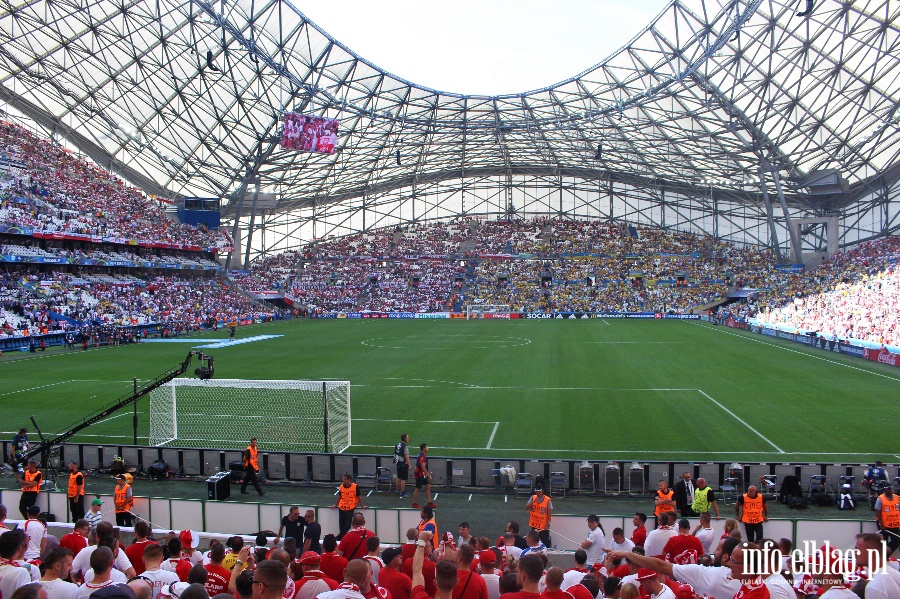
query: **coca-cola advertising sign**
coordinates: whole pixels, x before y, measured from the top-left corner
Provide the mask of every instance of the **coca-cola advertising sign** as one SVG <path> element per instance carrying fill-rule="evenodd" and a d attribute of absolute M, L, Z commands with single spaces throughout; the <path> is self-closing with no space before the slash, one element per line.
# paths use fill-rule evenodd
<path fill-rule="evenodd" d="M 873 361 L 892 366 L 900 366 L 900 360 L 898 360 L 898 355 L 891 352 L 885 348 L 879 350 L 871 349 L 865 349 L 865 357 Z"/>

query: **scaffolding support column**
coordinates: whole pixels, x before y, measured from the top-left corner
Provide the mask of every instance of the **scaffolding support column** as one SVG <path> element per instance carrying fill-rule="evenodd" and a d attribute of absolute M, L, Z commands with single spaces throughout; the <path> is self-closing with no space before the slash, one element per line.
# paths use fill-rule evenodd
<path fill-rule="evenodd" d="M 800 240 L 794 228 L 784 196 L 777 167 L 771 169 L 776 188 L 777 193 L 784 215 L 786 224 L 790 237 L 793 254 L 793 261 L 797 264 L 803 263 Z"/>
<path fill-rule="evenodd" d="M 778 264 L 783 260 L 773 215 L 773 211 L 766 184 L 764 168 L 759 167 L 759 176 L 761 188 L 765 205 L 768 224 L 770 232 L 770 243 L 774 250 Z"/>

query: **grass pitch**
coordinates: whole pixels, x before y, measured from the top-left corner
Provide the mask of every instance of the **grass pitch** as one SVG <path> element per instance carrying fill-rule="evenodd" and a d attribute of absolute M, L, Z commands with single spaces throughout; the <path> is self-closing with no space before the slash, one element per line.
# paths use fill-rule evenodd
<path fill-rule="evenodd" d="M 821 461 L 847 462 L 898 461 L 891 428 L 900 415 L 900 371 L 890 367 L 699 322 L 594 319 L 498 321 L 301 320 L 240 328 L 237 345 L 227 343 L 228 330 L 183 339 L 176 343 L 150 343 L 86 351 L 55 349 L 46 353 L 6 355 L 0 359 L 0 409 L 4 415 L 0 433 L 9 439 L 33 415 L 45 434 L 58 432 L 131 390 L 133 377 L 147 380 L 180 363 L 190 348 L 224 340 L 223 347 L 203 349 L 214 356 L 217 378 L 274 379 L 334 379 L 351 381 L 353 452 L 387 454 L 401 432 L 409 432 L 412 445 L 429 442 L 433 455 L 658 460 Z M 133 435 L 130 407 L 86 430 L 73 440 L 92 443 L 130 443 Z M 139 442 L 145 443 L 149 430 L 148 399 L 140 402 Z M 258 341 L 247 340 L 259 335 L 283 335 Z M 257 433 L 265 450 L 265 430 Z"/>

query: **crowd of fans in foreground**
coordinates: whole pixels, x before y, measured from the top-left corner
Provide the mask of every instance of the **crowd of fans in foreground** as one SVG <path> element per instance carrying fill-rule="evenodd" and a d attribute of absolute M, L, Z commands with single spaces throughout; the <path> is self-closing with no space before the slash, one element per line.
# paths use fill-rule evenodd
<path fill-rule="evenodd" d="M 4 526 L 6 507 L 0 508 L 0 591 L 6 599 L 210 599 L 514 599 L 804 599 L 896 599 L 900 594 L 900 575 L 895 562 L 880 563 L 883 538 L 878 534 L 860 534 L 851 552 L 818 550 L 809 563 L 791 562 L 791 541 L 761 539 L 745 544 L 738 529 L 714 531 L 707 513 L 692 533 L 688 521 L 669 522 L 669 512 L 661 512 L 657 529 L 647 531 L 645 514 L 635 514 L 635 532 L 627 539 L 622 528 L 615 528 L 608 539 L 596 515 L 588 516 L 585 539 L 563 567 L 552 566 L 540 534 L 534 529 L 523 537 L 516 522 L 509 522 L 499 538 L 476 536 L 466 521 L 459 525 L 459 537 L 449 532 L 436 536 L 438 525 L 430 508 L 422 508 L 420 526 L 408 530 L 406 543 L 398 547 L 384 547 L 361 513 L 354 514 L 351 528 L 339 538 L 323 532 L 310 509 L 303 518 L 295 506 L 283 520 L 278 539 L 259 535 L 254 546 L 245 545 L 242 537 L 231 537 L 225 544 L 215 539 L 202 549 L 196 534 L 186 530 L 154 539 L 146 521 L 136 522 L 133 542 L 127 546 L 119 540 L 119 529 L 101 520 L 100 505 L 94 504 L 86 518 L 76 521 L 74 531 L 58 539 L 48 532 L 35 505 L 27 510 L 27 520 L 13 531 Z M 761 559 L 756 568 L 745 569 L 751 549 L 769 550 L 771 559 Z M 822 574 L 803 574 L 826 562 L 831 566 Z"/>
<path fill-rule="evenodd" d="M 0 225 L 31 228 L 48 233 L 70 233 L 128 240 L 140 240 L 179 246 L 222 247 L 227 244 L 224 235 L 217 231 L 209 231 L 175 222 L 167 217 L 161 207 L 138 190 L 90 162 L 79 157 L 51 140 L 40 138 L 24 127 L 0 120 L 0 155 L 10 168 L 0 175 Z"/>

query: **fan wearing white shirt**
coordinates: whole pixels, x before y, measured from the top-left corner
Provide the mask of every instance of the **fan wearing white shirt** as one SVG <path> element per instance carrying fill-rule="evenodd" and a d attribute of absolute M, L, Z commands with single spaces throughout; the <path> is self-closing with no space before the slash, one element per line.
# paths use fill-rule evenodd
<path fill-rule="evenodd" d="M 662 512 L 656 517 L 660 527 L 648 533 L 644 546 L 646 556 L 651 557 L 662 555 L 664 547 L 670 538 L 678 534 L 674 527 L 670 525 L 670 518 L 675 519 L 676 515 L 672 512 Z"/>
<path fill-rule="evenodd" d="M 116 569 L 125 574 L 126 578 L 134 577 L 135 573 L 133 566 L 124 551 L 118 551 L 118 543 L 114 536 L 114 528 L 112 524 L 107 522 L 102 522 L 98 525 L 96 533 L 100 541 L 98 545 L 88 546 L 81 550 L 75 557 L 72 569 L 72 578 L 79 582 L 83 577 L 84 573 L 91 568 L 90 561 L 90 557 L 99 545 L 103 544 L 103 540 L 113 536 L 113 541 L 108 543 L 106 547 L 115 547 L 114 556 L 114 564 Z"/>
<path fill-rule="evenodd" d="M 625 537 L 624 530 L 618 527 L 612 530 L 612 541 L 608 548 L 604 548 L 605 551 L 618 551 L 631 552 L 635 545 L 631 540 Z"/>
<path fill-rule="evenodd" d="M 143 557 L 144 558 L 145 570 L 141 576 L 152 584 L 152 595 L 151 599 L 160 599 L 162 594 L 162 590 L 168 588 L 171 584 L 181 581 L 176 573 L 160 569 L 160 566 L 164 558 L 162 547 L 158 544 L 152 544 L 145 547 Z"/>
<path fill-rule="evenodd" d="M 28 584 L 32 581 L 29 572 L 10 563 L 18 553 L 23 552 L 27 544 L 27 540 L 23 532 L 19 530 L 12 530 L 3 533 L 0 537 L 0 569 L 0 597 L 11 597 L 17 588 Z"/>
<path fill-rule="evenodd" d="M 587 552 L 587 559 L 586 564 L 588 568 L 592 568 L 595 563 L 602 563 L 604 559 L 605 553 L 604 549 L 605 543 L 605 536 L 603 528 L 599 521 L 599 516 L 592 514 L 587 517 L 587 524 L 589 531 L 586 540 L 581 543 L 581 548 Z"/>
<path fill-rule="evenodd" d="M 28 517 L 23 526 L 23 530 L 30 541 L 24 555 L 25 560 L 32 560 L 37 559 L 43 554 L 47 541 L 47 529 L 46 524 L 39 520 L 40 511 L 40 507 L 36 505 L 32 505 L 27 508 L 27 513 Z"/>
<path fill-rule="evenodd" d="M 94 573 L 93 579 L 90 583 L 86 583 L 80 587 L 77 595 L 77 599 L 86 599 L 97 590 L 116 583 L 110 579 L 110 574 L 113 569 L 113 555 L 111 550 L 105 546 L 97 546 L 90 556 L 90 566 Z"/>
<path fill-rule="evenodd" d="M 627 559 L 630 571 L 636 568 L 647 568 L 663 574 L 680 582 L 690 584 L 697 594 L 718 598 L 733 598 L 741 588 L 741 582 L 732 577 L 731 560 L 731 555 L 740 542 L 737 538 L 730 537 L 721 541 L 716 551 L 714 563 L 715 565 L 711 567 L 694 564 L 679 565 L 670 563 L 660 559 L 631 553 L 615 552 L 610 555 L 612 560 Z M 633 575 L 622 578 L 622 583 L 630 582 L 637 577 Z"/>
<path fill-rule="evenodd" d="M 39 582 L 47 593 L 49 599 L 75 599 L 78 592 L 78 586 L 65 580 L 71 571 L 74 556 L 71 550 L 59 546 L 48 553 L 42 564 L 45 568 L 44 573 Z"/>
<path fill-rule="evenodd" d="M 874 572 L 866 586 L 865 593 L 865 599 L 897 599 L 900 595 L 900 572 L 891 567 L 886 567 L 881 561 L 883 553 L 890 551 L 882 536 L 876 533 L 858 535 L 856 543 L 856 567 L 868 568 L 868 572 Z"/>
<path fill-rule="evenodd" d="M 715 531 L 711 526 L 711 517 L 708 512 L 700 513 L 700 522 L 693 532 L 693 535 L 701 541 L 705 554 L 711 553 L 711 549 L 716 537 Z"/>

